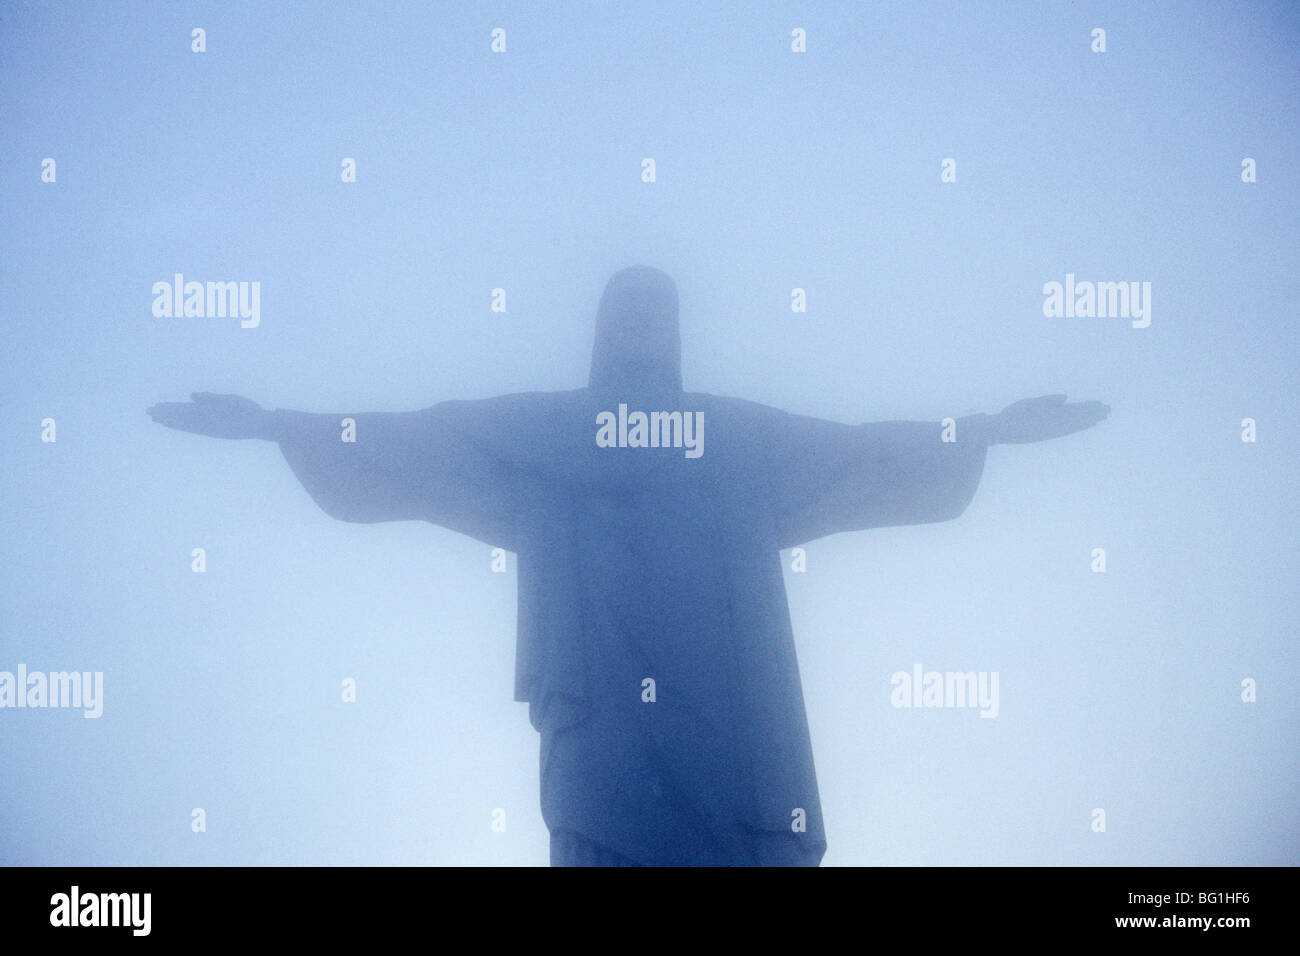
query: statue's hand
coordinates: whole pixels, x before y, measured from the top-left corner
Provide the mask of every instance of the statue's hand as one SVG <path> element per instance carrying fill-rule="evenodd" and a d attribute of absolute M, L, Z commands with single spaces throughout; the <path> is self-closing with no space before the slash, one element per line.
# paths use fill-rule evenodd
<path fill-rule="evenodd" d="M 201 392 L 192 394 L 193 402 L 161 403 L 150 407 L 147 412 L 155 421 L 172 428 L 210 437 L 233 439 L 270 438 L 270 413 L 253 401 L 239 396 Z"/>
<path fill-rule="evenodd" d="M 990 421 L 991 443 L 1006 443 L 1015 444 L 1036 442 L 1052 439 L 1090 428 L 1106 418 L 1110 411 L 1109 406 L 1097 401 L 1066 404 L 1066 395 L 1060 394 L 1021 400 L 1009 406 Z"/>

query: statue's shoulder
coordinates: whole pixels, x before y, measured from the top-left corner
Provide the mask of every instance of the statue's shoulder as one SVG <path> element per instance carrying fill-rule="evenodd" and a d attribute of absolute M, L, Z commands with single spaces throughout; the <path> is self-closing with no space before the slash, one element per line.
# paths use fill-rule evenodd
<path fill-rule="evenodd" d="M 714 420 L 720 423 L 726 421 L 737 425 L 748 424 L 756 426 L 775 421 L 789 414 L 780 409 L 757 402 L 736 397 L 706 393 L 684 392 L 682 401 L 687 409 L 702 411 L 713 416 Z"/>
<path fill-rule="evenodd" d="M 575 389 L 562 391 L 534 391 L 513 393 L 476 399 L 456 399 L 446 400 L 425 408 L 422 412 L 430 415 L 468 413 L 496 415 L 527 415 L 580 407 L 585 401 L 587 389 Z"/>

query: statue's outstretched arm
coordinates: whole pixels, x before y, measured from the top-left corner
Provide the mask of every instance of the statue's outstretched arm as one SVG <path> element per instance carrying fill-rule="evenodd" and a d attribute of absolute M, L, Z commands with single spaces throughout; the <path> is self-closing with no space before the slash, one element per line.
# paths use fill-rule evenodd
<path fill-rule="evenodd" d="M 190 402 L 159 403 L 150 407 L 147 412 L 156 422 L 175 429 L 211 437 L 231 439 L 255 438 L 277 440 L 275 432 L 275 413 L 264 409 L 255 402 L 237 395 L 197 392 L 192 394 Z"/>
<path fill-rule="evenodd" d="M 764 448 L 763 491 L 775 523 L 777 542 L 786 547 L 830 534 L 869 528 L 947 521 L 959 516 L 972 500 L 982 475 L 988 446 L 999 444 L 1019 444 L 1056 438 L 1092 427 L 1109 414 L 1109 407 L 1100 402 L 1066 403 L 1063 394 L 1018 401 L 995 415 L 979 414 L 956 419 L 950 434 L 939 421 L 890 421 L 851 426 L 771 410 L 764 416 L 768 426 L 754 446 Z"/>
<path fill-rule="evenodd" d="M 1110 407 L 1098 401 L 1067 403 L 1064 393 L 1025 399 L 1014 403 L 995 415 L 977 415 L 958 420 L 957 432 L 959 440 L 969 437 L 986 445 L 1031 443 L 1057 438 L 1093 427 L 1109 415 Z"/>
<path fill-rule="evenodd" d="M 537 491 L 525 474 L 485 452 L 460 421 L 475 403 L 446 403 L 418 411 L 321 414 L 287 410 L 267 410 L 245 397 L 195 392 L 190 402 L 156 404 L 147 411 L 155 421 L 172 428 L 215 438 L 274 440 L 302 485 L 326 514 L 349 523 L 424 519 L 491 544 L 516 551 L 520 518 L 537 507 Z"/>

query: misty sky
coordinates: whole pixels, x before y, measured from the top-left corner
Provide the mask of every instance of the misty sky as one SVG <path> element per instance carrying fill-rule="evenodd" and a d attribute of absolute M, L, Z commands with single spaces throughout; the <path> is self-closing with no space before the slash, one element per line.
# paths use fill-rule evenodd
<path fill-rule="evenodd" d="M 537 735 L 514 700 L 515 568 L 492 574 L 489 547 L 428 523 L 344 524 L 321 513 L 271 443 L 217 441 L 160 428 L 143 410 L 200 390 L 244 394 L 268 407 L 339 413 L 422 408 L 443 400 L 585 385 L 600 289 L 615 269 L 642 262 L 668 271 L 680 287 L 684 386 L 844 422 L 958 417 L 1049 392 L 1108 402 L 1112 416 L 1095 429 L 1045 444 L 993 447 L 975 500 L 957 521 L 832 536 L 807 545 L 807 572 L 785 573 L 829 843 L 824 864 L 1294 864 L 1300 861 L 1300 744 L 1296 363 L 1300 342 L 1300 138 L 1296 121 L 1300 16 L 1283 4 L 767 4 L 702 11 L 694 5 L 408 3 L 380 5 L 6 4 L 0 12 L 0 307 L 5 345 L 0 373 L 0 670 L 103 671 L 105 713 L 0 708 L 0 862 L 31 864 L 546 864 L 548 840 L 537 802 Z M 925 669 L 999 672 L 1000 713 L 891 707 L 891 673 Z M 155 318 L 151 286 L 180 272 L 190 279 L 259 281 L 260 326 L 229 318 Z M 1044 283 L 1083 280 L 1151 282 L 1151 322 L 1043 316 Z M 344 677 L 357 679 L 357 703 L 339 701 Z M 192 548 L 207 549 L 207 572 L 190 572 Z M 790 52 L 793 28 L 807 30 L 807 53 Z M 357 182 L 340 182 L 342 158 L 356 159 Z M 191 53 L 192 28 L 206 29 L 207 52 Z M 807 290 L 807 312 L 791 312 L 791 289 Z M 1090 51 L 1092 28 L 1106 29 L 1107 52 Z M 506 29 L 507 52 L 490 52 L 494 27 Z M 192 809 L 206 810 L 207 832 L 191 833 Z M 1242 182 L 1243 158 L 1256 160 L 1258 182 Z"/>

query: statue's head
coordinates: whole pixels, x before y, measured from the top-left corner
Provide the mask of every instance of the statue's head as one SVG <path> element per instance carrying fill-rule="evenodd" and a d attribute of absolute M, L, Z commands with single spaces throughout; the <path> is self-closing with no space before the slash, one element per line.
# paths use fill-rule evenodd
<path fill-rule="evenodd" d="M 678 298 L 675 284 L 665 273 L 650 267 L 639 266 L 622 269 L 609 279 L 600 302 L 589 383 L 590 387 L 645 388 L 682 388 L 680 335 L 678 320 Z"/>

